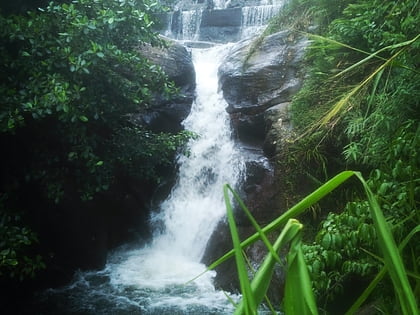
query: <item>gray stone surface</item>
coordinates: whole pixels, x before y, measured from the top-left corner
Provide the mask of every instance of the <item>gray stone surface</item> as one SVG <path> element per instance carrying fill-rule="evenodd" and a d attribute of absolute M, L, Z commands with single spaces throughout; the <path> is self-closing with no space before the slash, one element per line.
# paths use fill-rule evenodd
<path fill-rule="evenodd" d="M 264 143 L 268 143 L 266 138 L 271 128 L 279 125 L 272 122 L 269 109 L 280 104 L 289 102 L 294 94 L 299 90 L 302 81 L 299 69 L 307 43 L 307 39 L 296 39 L 290 31 L 283 31 L 266 37 L 262 39 L 254 38 L 239 42 L 234 46 L 219 70 L 221 88 L 228 105 L 227 111 L 231 114 L 233 126 L 239 139 L 245 143 L 255 145 L 263 146 Z M 267 145 L 267 152 L 274 150 Z M 276 112 L 275 108 L 270 112 Z"/>
<path fill-rule="evenodd" d="M 180 95 L 168 100 L 157 95 L 155 98 L 155 103 L 153 107 L 144 113 L 132 115 L 132 118 L 135 123 L 146 126 L 156 132 L 175 132 L 182 129 L 181 123 L 189 114 L 195 95 L 195 72 L 190 51 L 189 51 L 182 45 L 172 40 L 168 40 L 169 44 L 168 48 L 162 48 L 147 46 L 141 48 L 142 53 L 153 63 L 159 65 L 180 90 Z"/>

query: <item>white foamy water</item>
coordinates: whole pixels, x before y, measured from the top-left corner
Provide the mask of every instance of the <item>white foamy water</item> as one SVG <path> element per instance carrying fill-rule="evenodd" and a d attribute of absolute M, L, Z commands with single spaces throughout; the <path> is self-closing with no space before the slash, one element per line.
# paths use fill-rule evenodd
<path fill-rule="evenodd" d="M 215 302 L 227 305 L 227 300 L 224 294 L 215 290 L 212 283 L 213 272 L 208 272 L 186 287 L 185 283 L 204 271 L 206 267 L 200 263 L 208 241 L 219 220 L 225 215 L 225 207 L 223 197 L 223 184 L 228 183 L 235 185 L 242 171 L 242 161 L 232 139 L 228 115 L 225 110 L 227 105 L 218 89 L 217 69 L 223 56 L 229 48 L 228 44 L 204 50 L 194 50 L 193 55 L 197 80 L 197 97 L 192 107 L 191 113 L 184 122 L 185 128 L 196 133 L 199 137 L 189 143 L 189 156 L 180 157 L 179 178 L 168 199 L 163 202 L 159 210 L 151 218 L 153 225 L 161 227 L 155 234 L 152 243 L 144 248 L 125 253 L 121 262 L 109 264 L 111 284 L 118 287 L 132 287 L 159 291 L 157 300 L 153 302 L 153 295 L 150 296 L 151 304 L 167 304 L 182 305 L 190 303 L 214 304 Z M 182 286 L 194 291 L 194 295 L 173 294 L 173 289 L 182 290 Z M 170 293 L 166 296 L 161 295 L 166 289 Z"/>
<path fill-rule="evenodd" d="M 185 39 L 198 40 L 200 24 L 201 24 L 202 13 L 203 9 L 195 9 L 197 10 L 186 11 L 182 11 L 181 13 L 182 35 L 180 39 Z"/>
<path fill-rule="evenodd" d="M 247 38 L 259 33 L 264 29 L 270 20 L 272 18 L 279 13 L 283 5 L 283 0 L 277 0 L 274 4 L 270 4 L 257 6 L 246 6 L 242 8 L 242 17 L 241 38 Z"/>

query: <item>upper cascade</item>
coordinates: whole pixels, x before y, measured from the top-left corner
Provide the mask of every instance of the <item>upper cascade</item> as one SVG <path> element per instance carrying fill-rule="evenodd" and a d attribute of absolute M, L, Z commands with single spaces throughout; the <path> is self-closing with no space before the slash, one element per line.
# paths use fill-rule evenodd
<path fill-rule="evenodd" d="M 235 42 L 258 33 L 269 21 L 272 17 L 276 15 L 284 4 L 285 0 L 181 0 L 174 5 L 172 11 L 162 16 L 161 33 L 171 38 L 188 41 L 200 41 L 220 43 Z"/>

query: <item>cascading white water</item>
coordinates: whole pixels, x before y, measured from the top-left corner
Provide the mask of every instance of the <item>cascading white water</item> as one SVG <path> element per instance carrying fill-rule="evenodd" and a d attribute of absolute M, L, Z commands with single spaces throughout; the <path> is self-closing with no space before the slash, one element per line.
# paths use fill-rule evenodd
<path fill-rule="evenodd" d="M 282 0 L 277 0 L 274 4 L 270 5 L 248 6 L 242 8 L 242 32 L 241 37 L 246 38 L 258 33 L 262 29 L 266 26 L 270 19 L 276 15 L 280 10 L 283 5 Z"/>
<path fill-rule="evenodd" d="M 198 33 L 201 22 L 202 13 L 203 9 L 195 9 L 197 10 L 182 11 L 181 14 L 182 35 L 180 39 L 186 39 L 197 40 L 199 35 Z"/>
<path fill-rule="evenodd" d="M 243 27 L 256 26 L 262 26 L 267 24 L 268 20 L 274 16 L 279 10 L 281 6 L 275 5 L 263 5 L 259 6 L 248 6 L 242 8 L 243 20 L 242 25 Z"/>
<path fill-rule="evenodd" d="M 190 155 L 180 157 L 179 179 L 168 199 L 162 203 L 160 211 L 152 216 L 152 222 L 156 225 L 163 226 L 163 231 L 156 234 L 152 243 L 144 248 L 125 253 L 124 261 L 109 265 L 112 285 L 123 288 L 131 286 L 144 289 L 157 290 L 157 300 L 153 302 L 153 294 L 150 294 L 150 305 L 166 303 L 179 305 L 191 303 L 190 297 L 173 296 L 172 290 L 184 284 L 206 269 L 200 262 L 208 240 L 217 223 L 225 213 L 222 188 L 224 183 L 235 184 L 241 173 L 241 158 L 232 140 L 228 115 L 224 109 L 227 105 L 218 89 L 217 69 L 221 59 L 230 46 L 226 45 L 204 50 L 194 50 L 193 55 L 197 80 L 197 97 L 192 107 L 191 113 L 184 123 L 186 129 L 196 132 L 198 137 L 189 144 Z M 211 281 L 213 274 L 209 273 L 195 281 L 193 301 L 202 298 L 204 303 L 226 302 L 225 296 L 220 292 L 215 291 Z M 169 292 L 168 296 L 161 295 L 164 290 Z"/>
<path fill-rule="evenodd" d="M 226 5 L 229 0 L 213 0 L 214 5 L 214 9 L 223 9 L 227 6 Z"/>
<path fill-rule="evenodd" d="M 184 122 L 185 129 L 198 133 L 198 138 L 190 143 L 190 156 L 181 156 L 180 161 L 179 180 L 171 195 L 161 206 L 162 211 L 153 217 L 153 221 L 161 222 L 165 228 L 164 232 L 160 235 L 155 236 L 153 246 L 176 252 L 195 260 L 200 260 L 204 251 L 206 243 L 216 224 L 225 213 L 225 209 L 221 190 L 224 183 L 230 183 L 235 184 L 241 171 L 241 165 L 239 155 L 231 137 L 229 118 L 225 109 L 227 105 L 218 89 L 217 69 L 221 58 L 230 46 L 226 45 L 204 50 L 197 50 L 193 53 L 197 79 L 197 98 L 194 103 L 190 114 Z"/>

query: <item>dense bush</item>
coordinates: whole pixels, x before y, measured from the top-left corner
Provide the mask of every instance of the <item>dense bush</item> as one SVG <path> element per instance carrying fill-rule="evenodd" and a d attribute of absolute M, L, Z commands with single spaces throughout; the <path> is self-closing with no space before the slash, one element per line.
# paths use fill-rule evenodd
<path fill-rule="evenodd" d="M 300 29 L 306 25 L 304 20 L 316 21 L 318 27 L 310 28 L 318 35 L 308 35 L 313 42 L 306 55 L 308 74 L 303 87 L 293 101 L 292 107 L 294 126 L 300 134 L 296 142 L 289 146 L 289 168 L 296 168 L 291 174 L 297 178 L 323 179 L 339 170 L 356 169 L 363 171 L 387 218 L 398 244 L 420 223 L 418 213 L 420 186 L 419 128 L 420 106 L 420 77 L 419 68 L 420 41 L 419 37 L 420 13 L 418 1 L 356 1 L 340 1 L 338 7 L 331 1 L 291 1 L 291 6 L 299 7 L 300 24 L 289 24 Z M 332 305 L 340 295 L 349 297 L 352 289 L 349 283 L 365 284 L 376 275 L 383 263 L 376 257 L 378 249 L 367 202 L 350 185 L 340 199 L 321 205 L 324 220 L 320 224 L 313 243 L 309 242 L 305 247 L 306 257 L 320 305 Z M 419 236 L 415 234 L 402 253 L 408 269 L 412 271 L 412 286 L 419 292 L 418 270 Z M 387 313 L 397 312 L 389 283 L 386 279 L 381 288 L 374 293 L 375 305 Z M 356 200 L 346 204 L 349 196 Z M 300 182 L 295 184 L 295 190 L 300 186 Z"/>
<path fill-rule="evenodd" d="M 114 183 L 117 175 L 130 176 L 138 180 L 155 182 L 159 180 L 159 167 L 172 163 L 174 154 L 189 137 L 188 133 L 170 134 L 155 134 L 143 127 L 135 126 L 130 122 L 130 114 L 139 113 L 154 106 L 154 96 L 170 98 L 178 92 L 159 67 L 151 63 L 138 52 L 142 45 L 163 45 L 152 29 L 153 21 L 152 16 L 160 10 L 157 2 L 146 0 L 142 1 L 79 0 L 59 4 L 51 2 L 48 6 L 19 15 L 0 16 L 0 104 L 0 144 L 3 153 L 0 162 L 2 179 L 0 187 L 2 209 L 18 209 L 24 213 L 33 211 L 32 207 L 21 209 L 21 201 L 36 194 L 40 200 L 49 200 L 58 204 L 65 198 L 93 199 L 97 193 L 105 191 Z M 1 229 L 7 232 L 14 226 L 9 219 L 1 220 Z M 0 244 L 0 250 L 9 253 L 12 246 L 7 241 Z M 30 236 L 27 244 L 34 239 Z"/>

